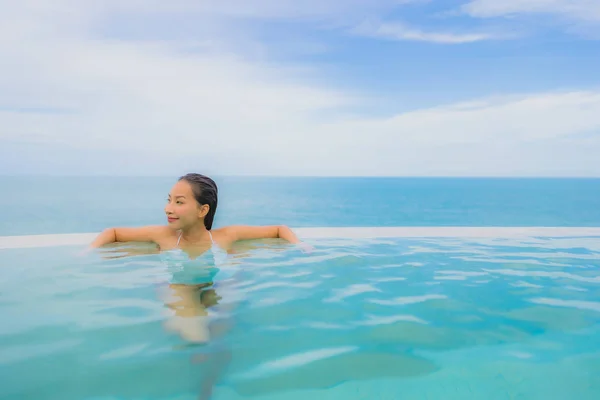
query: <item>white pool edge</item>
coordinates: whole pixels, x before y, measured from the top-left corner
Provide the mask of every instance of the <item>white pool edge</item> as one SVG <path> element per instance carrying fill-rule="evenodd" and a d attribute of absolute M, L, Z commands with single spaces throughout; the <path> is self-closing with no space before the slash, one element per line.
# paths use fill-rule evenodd
<path fill-rule="evenodd" d="M 343 239 L 347 238 L 356 239 L 381 238 L 424 238 L 428 237 L 453 238 L 484 238 L 545 237 L 600 237 L 600 227 L 317 227 L 313 228 L 292 228 L 301 239 L 338 238 Z M 12 236 L 0 236 L 0 249 L 30 248 L 85 245 L 91 242 L 98 233 L 73 233 L 71 234 L 55 234 Z"/>

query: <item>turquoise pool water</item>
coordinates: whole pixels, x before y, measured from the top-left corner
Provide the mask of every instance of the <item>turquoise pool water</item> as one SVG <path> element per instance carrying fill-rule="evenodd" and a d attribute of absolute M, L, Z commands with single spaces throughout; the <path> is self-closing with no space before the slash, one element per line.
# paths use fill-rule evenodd
<path fill-rule="evenodd" d="M 310 239 L 316 250 L 310 254 L 273 241 L 240 246 L 229 264 L 222 265 L 214 285 L 199 291 L 169 287 L 170 277 L 179 266 L 162 262 L 158 256 L 138 247 L 122 246 L 83 256 L 76 247 L 0 250 L 0 397 L 8 399 L 167 399 L 171 400 L 207 398 L 212 387 L 212 399 L 347 399 L 600 399 L 600 238 L 465 239 Z M 203 317 L 173 317 L 176 311 Z M 204 343 L 192 343 L 200 338 L 209 339 Z"/>

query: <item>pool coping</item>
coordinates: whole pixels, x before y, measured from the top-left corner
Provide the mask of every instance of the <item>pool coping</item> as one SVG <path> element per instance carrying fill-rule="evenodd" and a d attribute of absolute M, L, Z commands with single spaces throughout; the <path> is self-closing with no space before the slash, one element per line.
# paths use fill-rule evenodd
<path fill-rule="evenodd" d="M 292 228 L 301 239 L 335 239 L 404 238 L 453 238 L 503 238 L 526 237 L 553 237 L 557 238 L 574 237 L 600 237 L 600 227 L 321 227 L 305 228 Z M 69 234 L 53 234 L 10 236 L 0 236 L 0 249 L 29 248 L 85 245 L 90 243 L 99 233 L 71 233 Z"/>

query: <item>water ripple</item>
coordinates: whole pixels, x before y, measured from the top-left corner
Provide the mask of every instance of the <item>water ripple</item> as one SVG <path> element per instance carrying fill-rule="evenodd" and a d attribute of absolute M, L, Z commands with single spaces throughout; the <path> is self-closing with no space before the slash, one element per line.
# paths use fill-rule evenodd
<path fill-rule="evenodd" d="M 550 305 L 552 306 L 563 307 L 567 307 L 574 308 L 582 310 L 589 310 L 593 311 L 600 312 L 600 302 L 590 301 L 570 300 L 566 300 L 547 298 L 534 298 L 529 301 L 536 304 Z"/>
<path fill-rule="evenodd" d="M 444 295 L 423 295 L 421 296 L 415 296 L 399 297 L 389 300 L 370 299 L 369 302 L 382 305 L 406 305 L 420 303 L 425 302 L 431 300 L 439 300 L 448 298 Z"/>
<path fill-rule="evenodd" d="M 560 271 L 555 271 L 551 272 L 547 271 L 534 271 L 506 269 L 486 269 L 486 271 L 492 274 L 497 274 L 510 276 L 529 277 L 540 277 L 554 279 L 561 279 L 561 278 L 574 280 L 576 281 L 592 283 L 600 283 L 600 276 L 586 277 L 571 273 L 564 272 Z"/>
<path fill-rule="evenodd" d="M 366 325 L 366 326 L 391 324 L 402 321 L 413 322 L 424 324 L 427 324 L 428 322 L 424 320 L 413 315 L 399 315 L 381 316 L 377 316 L 369 315 L 367 320 L 358 323 L 358 325 Z"/>
<path fill-rule="evenodd" d="M 357 347 L 351 346 L 347 346 L 343 347 L 319 349 L 290 355 L 285 357 L 260 364 L 252 370 L 245 373 L 237 375 L 235 378 L 240 379 L 251 379 L 271 374 L 280 373 L 288 369 L 298 367 L 341 354 L 357 350 Z"/>
<path fill-rule="evenodd" d="M 381 292 L 381 290 L 371 285 L 367 284 L 353 284 L 343 289 L 334 289 L 334 295 L 324 300 L 324 302 L 333 302 L 340 301 L 348 297 L 354 296 L 359 294 L 371 292 Z"/>

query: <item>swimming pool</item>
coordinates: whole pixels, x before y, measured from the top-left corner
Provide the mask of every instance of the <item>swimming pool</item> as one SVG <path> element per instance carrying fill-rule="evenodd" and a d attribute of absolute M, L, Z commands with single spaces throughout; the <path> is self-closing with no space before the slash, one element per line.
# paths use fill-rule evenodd
<path fill-rule="evenodd" d="M 0 241 L 0 263 L 3 267 L 0 284 L 0 398 L 42 399 L 197 399 L 208 386 L 214 386 L 212 399 L 483 399 L 600 399 L 600 233 L 575 229 L 539 235 L 537 231 L 516 235 L 493 229 L 443 231 L 432 227 L 427 234 L 413 230 L 388 230 L 384 236 L 367 230 L 346 230 L 342 234 L 314 235 L 306 240 L 316 247 L 311 254 L 270 240 L 240 246 L 229 264 L 222 266 L 214 286 L 196 292 L 205 308 L 200 318 L 189 318 L 208 330 L 208 343 L 190 343 L 181 332 L 191 326 L 174 317 L 178 293 L 167 286 L 174 267 L 138 246 L 118 246 L 90 256 L 78 254 L 85 237 L 50 237 Z"/>

